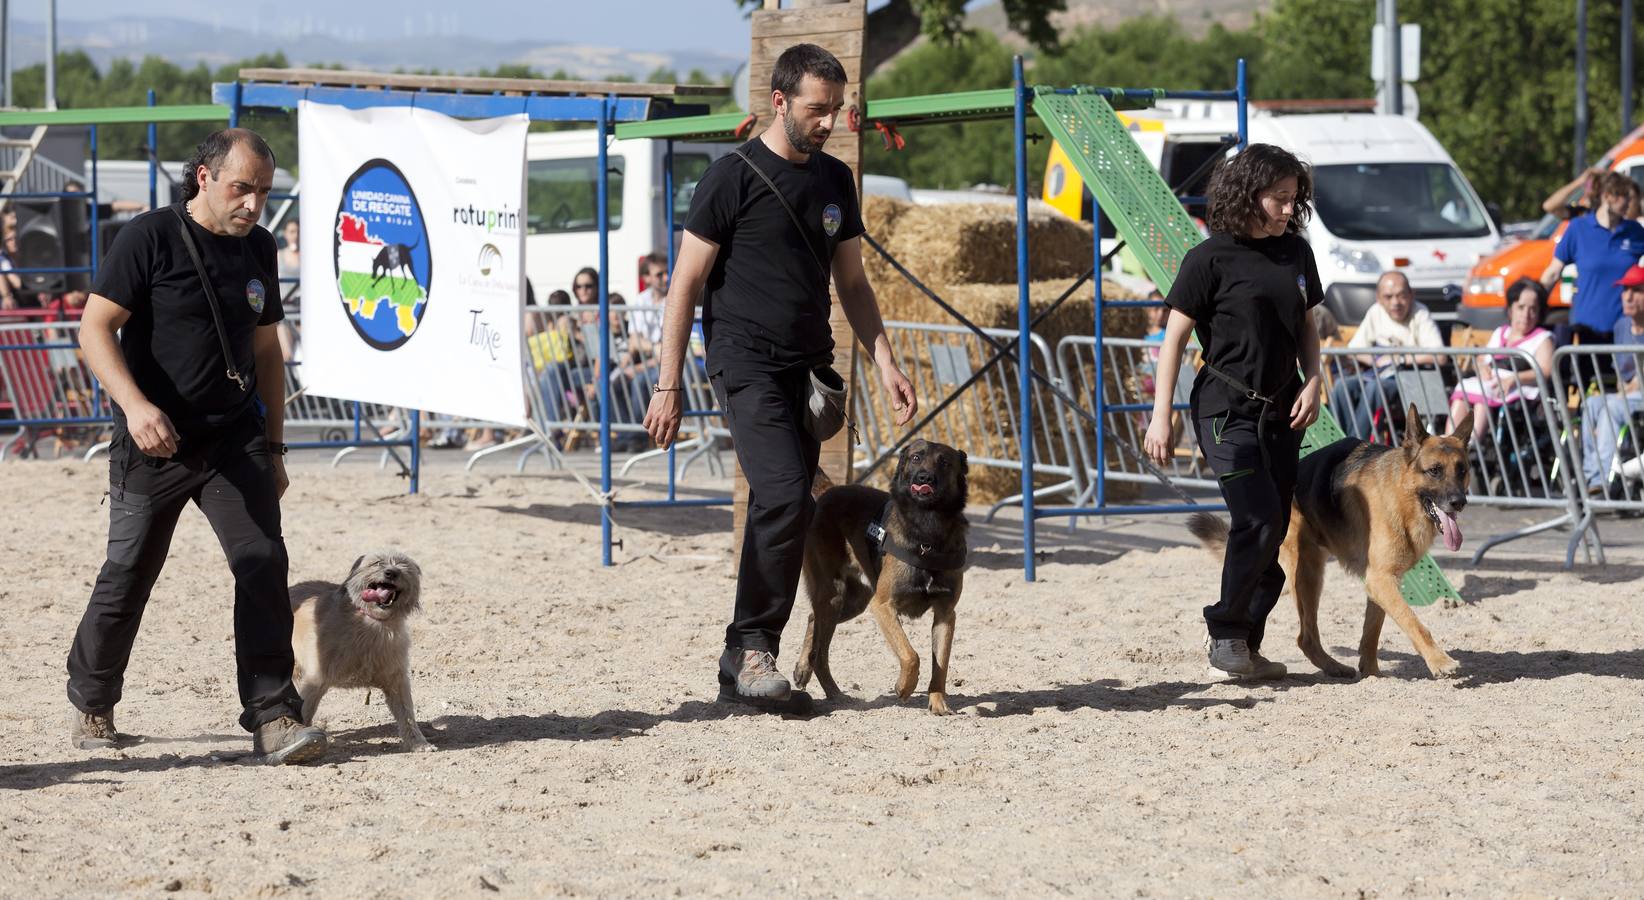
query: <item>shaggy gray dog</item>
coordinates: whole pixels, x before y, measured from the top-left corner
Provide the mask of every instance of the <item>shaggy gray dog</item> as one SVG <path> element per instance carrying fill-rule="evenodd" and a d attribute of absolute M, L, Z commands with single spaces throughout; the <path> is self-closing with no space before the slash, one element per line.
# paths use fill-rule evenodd
<path fill-rule="evenodd" d="M 416 723 L 409 676 L 411 636 L 407 618 L 420 607 L 421 569 L 408 555 L 395 551 L 378 551 L 360 557 L 354 563 L 344 583 L 306 581 L 290 588 L 290 599 L 294 615 L 293 646 L 296 663 L 293 682 L 303 701 L 302 722 L 311 725 L 322 697 L 333 687 L 379 689 L 397 724 L 402 744 L 413 751 L 434 751 Z"/>

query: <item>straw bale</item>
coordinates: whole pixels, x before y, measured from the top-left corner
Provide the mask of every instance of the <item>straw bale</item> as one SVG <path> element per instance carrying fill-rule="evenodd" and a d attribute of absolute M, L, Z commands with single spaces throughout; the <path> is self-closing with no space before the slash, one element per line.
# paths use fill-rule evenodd
<path fill-rule="evenodd" d="M 1014 364 L 998 363 L 960 401 L 922 429 L 921 436 L 959 447 L 977 459 L 1013 460 L 1019 458 L 1016 437 L 1019 418 Z M 932 289 L 979 327 L 1014 329 L 1017 324 L 1018 289 L 1015 285 L 956 284 Z M 876 288 L 887 320 L 958 324 L 950 315 L 901 278 Z M 1033 329 L 1053 353 L 1063 337 L 1093 333 L 1091 288 L 1084 286 Z M 927 411 L 951 393 L 957 385 L 939 380 L 939 373 L 923 343 L 898 342 L 898 357 Z M 1090 428 L 1087 421 L 1068 411 L 1064 427 L 1053 427 L 1041 418 L 1036 426 L 1035 455 L 1038 460 L 1068 465 L 1077 453 L 1077 443 L 1063 438 L 1067 428 Z M 1019 474 L 999 467 L 973 466 L 971 472 L 972 500 L 978 503 L 991 503 L 1019 492 Z M 900 433 L 892 425 L 894 415 L 876 380 L 863 380 L 872 373 L 865 369 L 858 373 L 857 386 L 872 391 L 874 420 L 880 425 L 879 440 L 889 442 Z M 1106 335 L 1116 337 L 1140 337 L 1145 319 L 1138 309 L 1109 310 Z M 1069 280 L 1030 284 L 1030 317 L 1037 317 L 1067 289 Z M 994 352 L 977 338 L 963 337 L 970 373 L 978 372 Z M 1115 283 L 1104 281 L 1104 297 L 1133 300 L 1134 296 Z M 1044 488 L 1059 479 L 1040 475 L 1035 484 Z M 1033 354 L 1034 368 L 1044 372 L 1042 355 Z M 1109 461 L 1117 461 L 1118 448 L 1109 444 Z M 1044 412 L 1049 413 L 1055 408 L 1046 394 Z M 1081 406 L 1090 409 L 1089 397 L 1079 396 Z M 1068 389 L 1077 395 L 1079 380 L 1075 379 Z M 1120 499 L 1126 487 L 1112 485 L 1122 493 L 1109 495 Z M 1110 400 L 1118 397 L 1110 387 Z"/>
<path fill-rule="evenodd" d="M 993 284 L 1016 282 L 1016 212 L 1013 206 L 998 204 L 910 204 L 886 198 L 868 198 L 874 202 L 864 204 L 865 225 L 871 235 L 918 278 L 928 284 Z M 1031 276 L 1036 279 L 1074 278 L 1092 266 L 1093 233 L 1089 224 L 1076 222 L 1040 204 L 1030 207 L 1028 226 Z M 870 276 L 877 281 L 892 270 L 874 251 L 865 248 L 864 255 Z"/>

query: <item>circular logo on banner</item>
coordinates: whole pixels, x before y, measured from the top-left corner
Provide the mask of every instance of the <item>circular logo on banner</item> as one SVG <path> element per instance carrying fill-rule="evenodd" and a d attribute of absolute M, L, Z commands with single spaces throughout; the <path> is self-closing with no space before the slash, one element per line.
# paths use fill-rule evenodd
<path fill-rule="evenodd" d="M 334 260 L 339 293 L 349 319 L 362 340 L 374 348 L 387 351 L 403 345 L 416 330 L 427 309 L 431 279 L 431 256 L 428 230 L 419 205 L 406 178 L 393 163 L 381 158 L 365 162 L 344 184 L 334 227 Z"/>
<path fill-rule="evenodd" d="M 825 233 L 830 237 L 834 236 L 838 231 L 842 223 L 842 215 L 840 207 L 835 204 L 828 204 L 823 211 L 822 223 Z"/>

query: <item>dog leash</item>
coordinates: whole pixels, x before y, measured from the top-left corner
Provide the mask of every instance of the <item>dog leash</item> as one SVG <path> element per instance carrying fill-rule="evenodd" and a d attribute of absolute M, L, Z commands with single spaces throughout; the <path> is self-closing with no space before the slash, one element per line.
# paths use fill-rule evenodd
<path fill-rule="evenodd" d="M 1256 429 L 1259 450 L 1264 467 L 1271 471 L 1272 467 L 1265 432 L 1269 412 L 1276 402 L 1273 398 L 1265 396 L 1240 380 L 1230 375 L 1205 360 L 1201 365 L 1214 376 L 1235 389 L 1246 399 L 1260 402 L 1263 406 L 1262 412 L 1258 415 Z"/>
<path fill-rule="evenodd" d="M 227 378 L 235 383 L 243 393 L 249 386 L 244 377 L 238 372 L 225 328 L 216 293 L 183 213 L 175 205 L 170 210 L 178 217 L 181 236 L 187 252 L 193 263 L 205 294 L 225 360 Z"/>

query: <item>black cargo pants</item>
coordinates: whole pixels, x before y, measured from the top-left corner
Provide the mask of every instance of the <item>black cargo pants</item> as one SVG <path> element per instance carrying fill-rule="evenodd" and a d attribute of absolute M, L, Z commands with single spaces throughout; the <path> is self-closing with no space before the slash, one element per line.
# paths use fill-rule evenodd
<path fill-rule="evenodd" d="M 293 686 L 292 617 L 288 595 L 288 559 L 281 532 L 279 501 L 269 446 L 260 417 L 251 413 L 206 435 L 185 441 L 175 458 L 146 457 L 121 425 L 117 425 L 110 447 L 110 523 L 107 559 L 100 571 L 68 656 L 68 697 L 83 712 L 108 712 L 121 700 L 126 667 L 151 590 L 162 569 L 179 515 L 190 500 L 199 506 L 213 528 L 228 559 L 235 583 L 233 616 L 241 726 L 250 731 L 280 716 L 300 717 L 301 701 Z"/>
<path fill-rule="evenodd" d="M 779 652 L 780 636 L 792 612 L 802 567 L 805 542 L 815 505 L 811 490 L 821 448 L 804 425 L 804 412 L 809 383 L 809 368 L 799 366 L 776 372 L 728 368 L 710 380 L 734 441 L 737 457 L 749 490 L 733 617 L 725 635 L 727 648 Z"/>
<path fill-rule="evenodd" d="M 1194 418 L 1199 444 L 1218 480 L 1231 520 L 1222 573 L 1219 601 L 1203 610 L 1209 634 L 1214 639 L 1245 639 L 1252 650 L 1261 649 L 1267 617 L 1276 605 L 1286 580 L 1278 555 L 1288 530 L 1297 477 L 1298 455 L 1303 433 L 1291 429 L 1287 418 L 1270 417 L 1260 429 L 1255 418 L 1226 413 Z"/>

